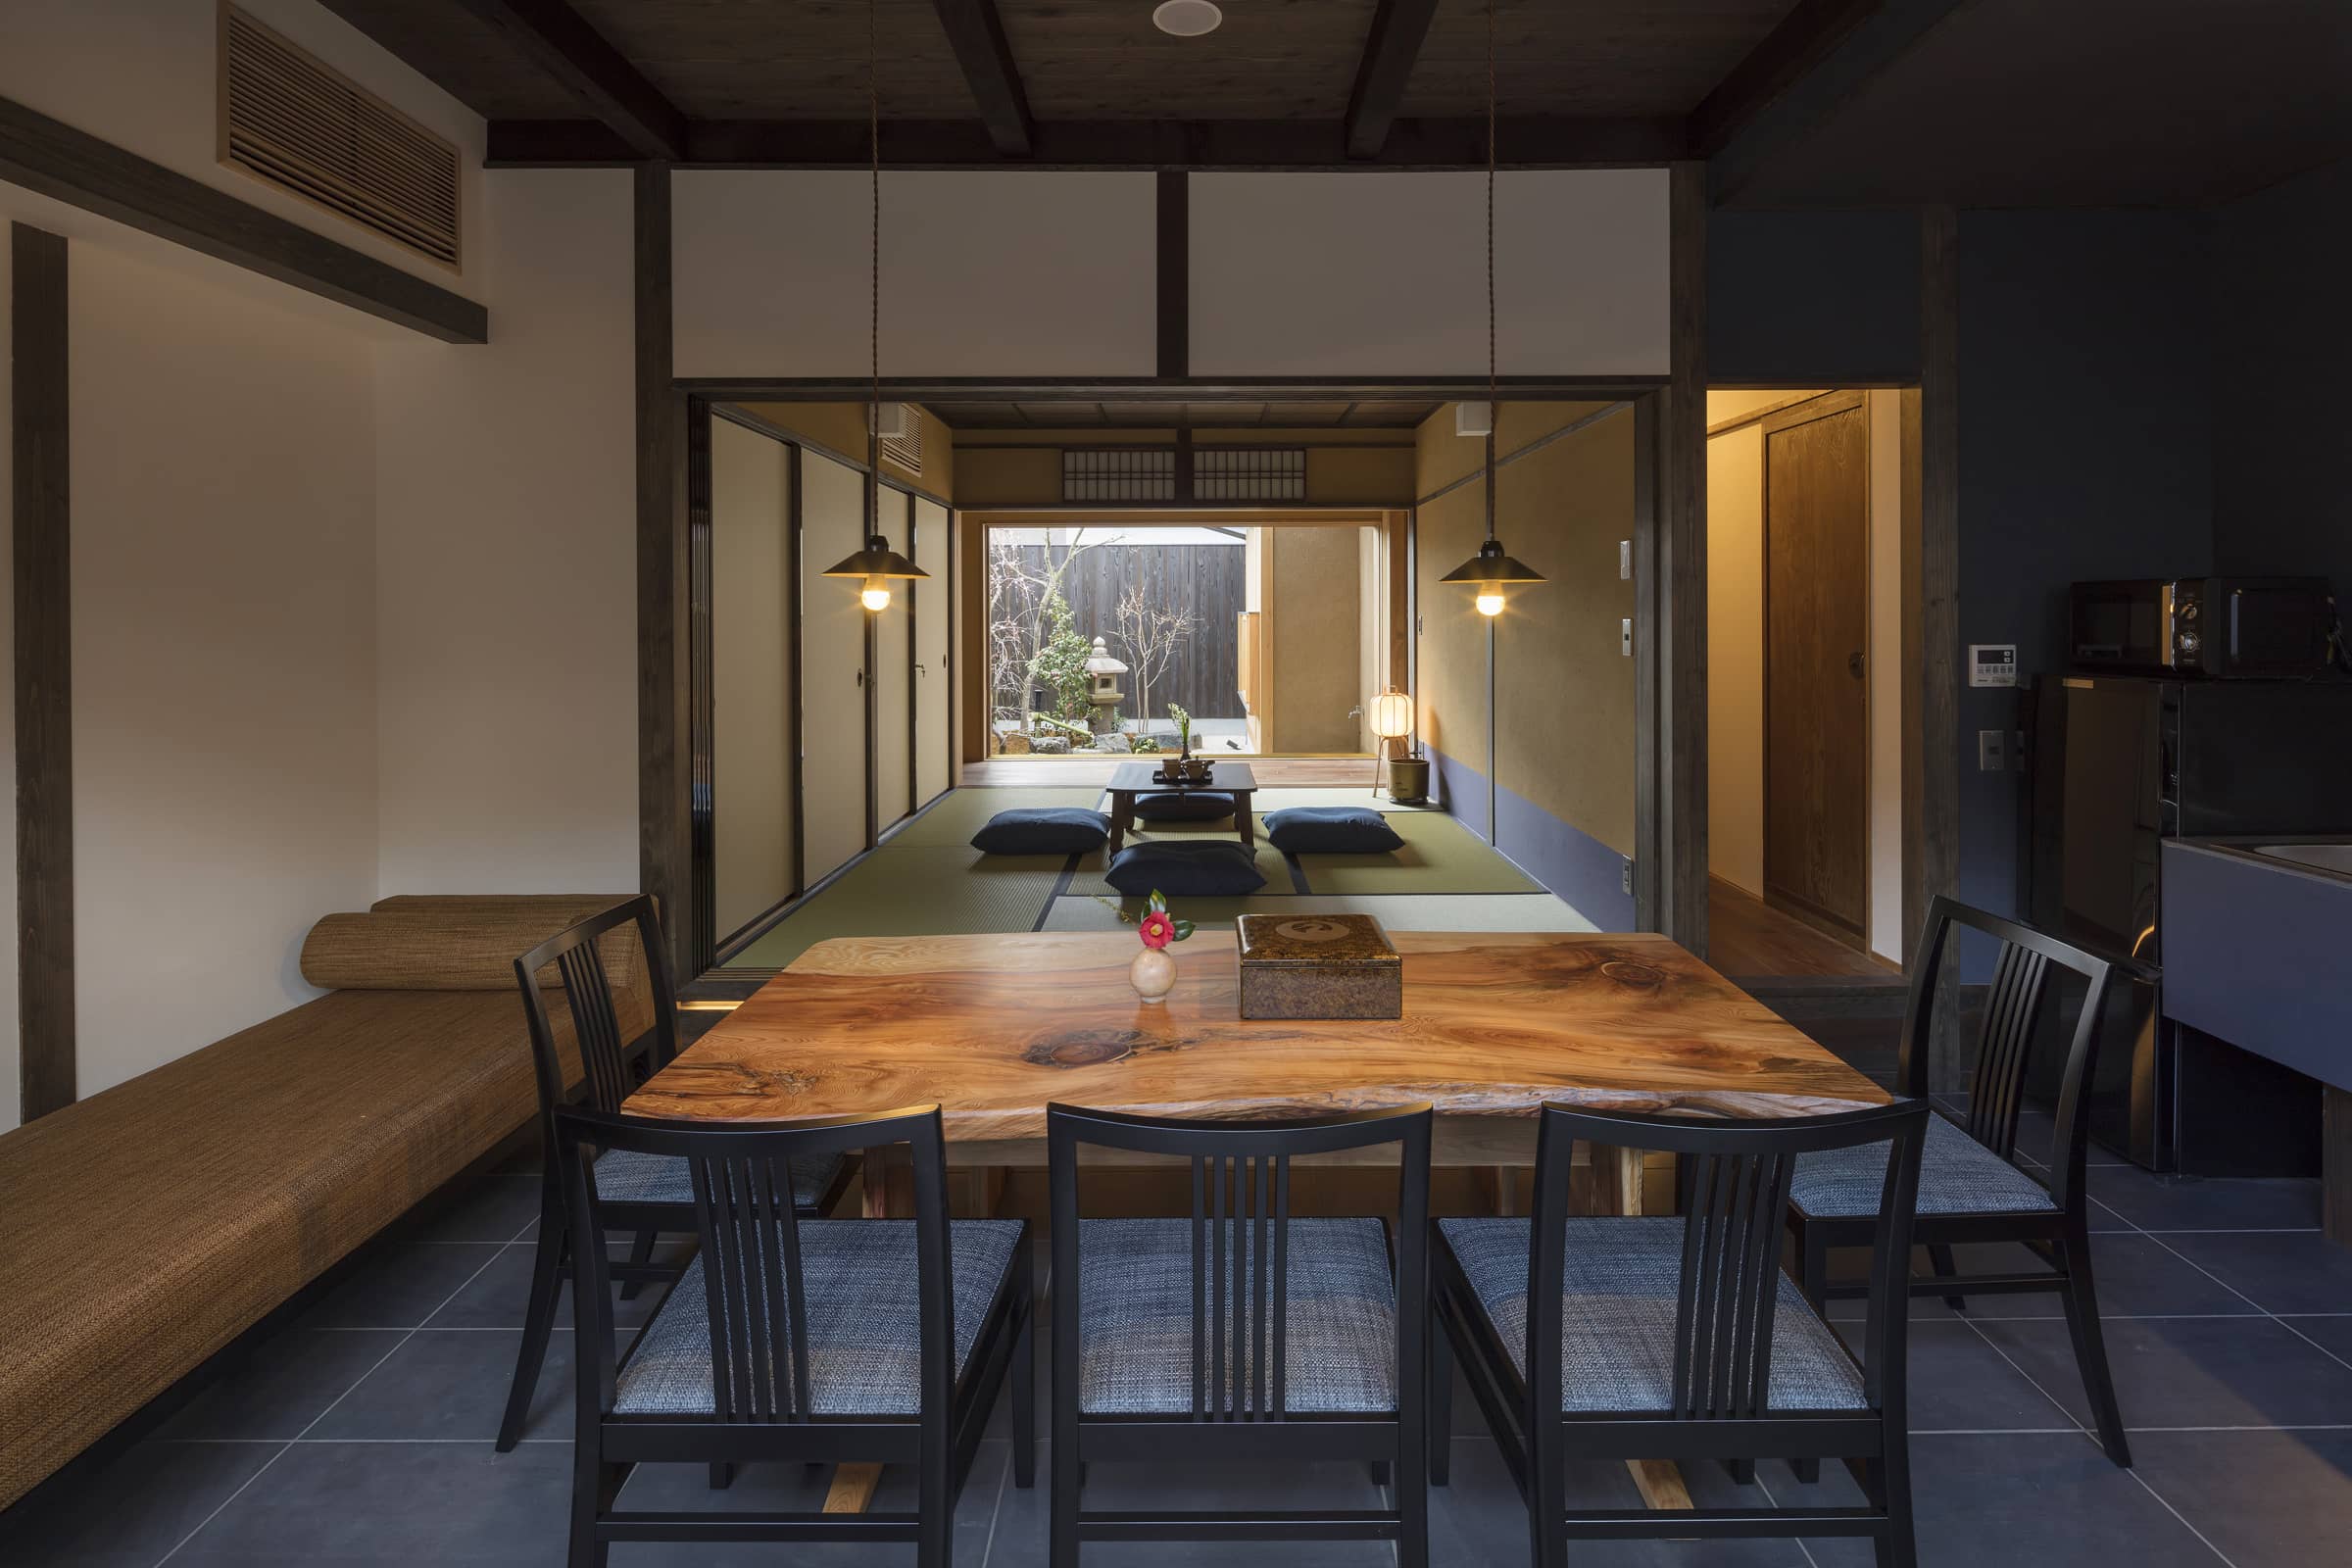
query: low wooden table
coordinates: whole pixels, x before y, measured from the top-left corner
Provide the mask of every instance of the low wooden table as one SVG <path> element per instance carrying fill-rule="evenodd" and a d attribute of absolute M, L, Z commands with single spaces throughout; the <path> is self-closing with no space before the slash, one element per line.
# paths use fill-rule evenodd
<path fill-rule="evenodd" d="M 1160 763 L 1138 760 L 1118 764 L 1107 787 L 1112 806 L 1107 854 L 1115 856 L 1122 848 L 1126 834 L 1136 826 L 1134 807 L 1138 795 L 1154 794 L 1220 793 L 1234 796 L 1236 828 L 1242 845 L 1254 848 L 1252 799 L 1256 786 L 1252 770 L 1248 763 L 1221 760 L 1212 762 L 1208 781 L 1195 785 L 1174 785 L 1153 777 Z"/>
<path fill-rule="evenodd" d="M 1784 1117 L 1886 1102 L 1885 1092 L 1670 940 L 1655 935 L 1390 933 L 1403 961 L 1405 1012 L 1399 1020 L 1240 1020 L 1234 933 L 1205 930 L 1176 949 L 1180 980 L 1162 1005 L 1142 1005 L 1126 982 L 1136 939 L 1120 932 L 839 939 L 815 945 L 625 1102 L 630 1113 L 719 1120 L 823 1117 L 939 1102 L 953 1167 L 1044 1167 L 1049 1102 L 1161 1115 L 1241 1116 L 1335 1112 L 1427 1102 L 1436 1107 L 1431 1158 L 1436 1166 L 1515 1166 L 1533 1163 L 1537 1108 L 1555 1101 L 1640 1111 L 1680 1109 L 1740 1117 Z M 1640 1152 L 1594 1163 L 1597 1208 L 1641 1212 Z M 911 1213 L 904 1166 L 867 1175 L 868 1213 Z M 1672 1464 L 1646 1460 L 1634 1469 L 1653 1506 L 1690 1506 Z M 827 1508 L 857 1512 L 873 1490 L 874 1467 L 843 1466 Z"/>

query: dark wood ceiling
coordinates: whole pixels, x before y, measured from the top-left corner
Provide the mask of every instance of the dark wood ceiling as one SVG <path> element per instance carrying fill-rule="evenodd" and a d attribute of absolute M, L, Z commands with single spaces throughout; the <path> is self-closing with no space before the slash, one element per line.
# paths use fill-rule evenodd
<path fill-rule="evenodd" d="M 1436 401 L 1108 402 L 1057 400 L 1018 402 L 1007 401 L 931 402 L 923 405 L 954 429 L 1214 428 L 1412 429 L 1443 406 Z"/>
<path fill-rule="evenodd" d="M 975 162 L 952 127 L 984 125 L 993 152 L 1041 164 L 1279 167 L 1383 156 L 1406 167 L 1454 167 L 1484 160 L 1486 15 L 1480 0 L 1230 0 L 1222 26 L 1202 38 L 1171 38 L 1152 25 L 1151 0 L 876 0 L 881 109 L 905 164 Z M 651 157 L 684 163 L 841 164 L 863 152 L 868 28 L 866 0 L 321 0 L 493 122 L 493 162 L 618 162 Z M 1839 34 L 1873 0 L 1498 0 L 1505 161 L 1529 166 L 1655 161 L 1683 152 L 1682 123 L 1747 60 L 1792 56 Z"/>
<path fill-rule="evenodd" d="M 2352 0 L 1972 0 L 1952 13 L 1745 180 L 1738 199 L 1757 205 L 2199 206 L 2219 204 L 2352 154 Z"/>

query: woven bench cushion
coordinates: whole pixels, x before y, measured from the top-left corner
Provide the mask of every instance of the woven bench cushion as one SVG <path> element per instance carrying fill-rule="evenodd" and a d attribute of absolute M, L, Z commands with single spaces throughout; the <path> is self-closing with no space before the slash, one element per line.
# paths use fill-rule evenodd
<path fill-rule="evenodd" d="M 599 1157 L 594 1168 L 598 1195 L 603 1201 L 692 1204 L 694 1198 L 688 1166 L 682 1158 L 623 1151 L 609 1151 Z M 830 1186 L 842 1162 L 838 1154 L 798 1158 L 789 1164 L 795 1206 L 805 1209 L 811 1207 Z"/>
<path fill-rule="evenodd" d="M 2055 1204 L 2042 1185 L 1939 1115 L 1928 1116 L 1916 1208 L 1919 1214 L 1957 1214 L 2002 1212 L 2055 1212 Z M 1889 1151 L 1887 1145 L 1872 1144 L 1799 1155 L 1791 1185 L 1791 1203 L 1806 1216 L 1829 1218 L 1876 1216 L 1880 1209 Z"/>
<path fill-rule="evenodd" d="M 1674 1341 L 1685 1221 L 1672 1217 L 1567 1220 L 1564 1282 L 1562 1409 L 1568 1412 L 1661 1411 L 1672 1407 Z M 1770 1410 L 1858 1409 L 1866 1406 L 1860 1372 L 1831 1330 L 1804 1298 L 1794 1281 L 1780 1276 L 1767 1397 Z M 1439 1226 L 1519 1372 L 1524 1378 L 1531 1222 L 1523 1219 L 1444 1219 Z"/>
<path fill-rule="evenodd" d="M 809 1412 L 822 1415 L 918 1415 L 920 1360 L 916 1239 L 913 1220 L 806 1221 L 799 1226 L 808 1336 Z M 627 1415 L 689 1415 L 712 1413 L 710 1329 L 703 1267 L 699 1261 L 685 1269 L 617 1374 L 615 1410 Z M 950 1231 L 956 1373 L 960 1377 L 987 1311 L 1026 1237 L 1023 1221 L 955 1221 Z"/>
<path fill-rule="evenodd" d="M 1080 1409 L 1087 1414 L 1185 1414 L 1193 1408 L 1193 1231 L 1190 1220 L 1103 1219 L 1080 1223 Z M 1390 1411 L 1396 1407 L 1396 1306 L 1385 1229 L 1377 1219 L 1307 1219 L 1291 1221 L 1285 1252 L 1286 1283 L 1284 1410 L 1301 1413 Z M 1239 1259 L 1228 1240 L 1228 1300 L 1225 1320 L 1227 1386 L 1241 1388 L 1240 1408 L 1255 1408 L 1248 1346 L 1237 1333 L 1234 1304 L 1246 1298 L 1248 1240 Z"/>

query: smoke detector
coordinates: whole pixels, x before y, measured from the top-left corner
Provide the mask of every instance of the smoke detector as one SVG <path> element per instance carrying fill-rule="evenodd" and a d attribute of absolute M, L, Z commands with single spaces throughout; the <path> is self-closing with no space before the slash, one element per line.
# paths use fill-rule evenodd
<path fill-rule="evenodd" d="M 1216 29 L 1222 23 L 1222 11 L 1210 0 L 1163 0 L 1152 11 L 1153 24 L 1162 31 L 1177 37 L 1202 36 Z"/>

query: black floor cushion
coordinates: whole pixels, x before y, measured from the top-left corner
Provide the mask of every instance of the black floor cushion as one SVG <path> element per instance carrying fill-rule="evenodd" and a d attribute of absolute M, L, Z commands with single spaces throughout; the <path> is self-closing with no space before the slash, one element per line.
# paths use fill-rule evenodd
<path fill-rule="evenodd" d="M 1137 795 L 1134 808 L 1138 819 L 1149 821 L 1214 821 L 1232 817 L 1236 808 L 1234 796 L 1220 792 L 1170 792 Z"/>
<path fill-rule="evenodd" d="M 970 841 L 972 848 L 993 855 L 1013 856 L 1087 853 L 1102 846 L 1108 838 L 1109 818 L 1100 811 L 1076 808 L 1021 808 L 998 812 Z"/>
<path fill-rule="evenodd" d="M 1369 807 L 1296 807 L 1269 813 L 1265 820 L 1268 840 L 1283 853 L 1388 854 L 1403 847 L 1404 841 L 1387 822 L 1383 814 Z"/>
<path fill-rule="evenodd" d="M 1266 884 L 1251 851 L 1234 841 L 1174 839 L 1129 845 L 1113 858 L 1103 876 L 1121 894 L 1140 897 L 1158 891 L 1172 897 L 1238 897 L 1256 892 Z"/>

